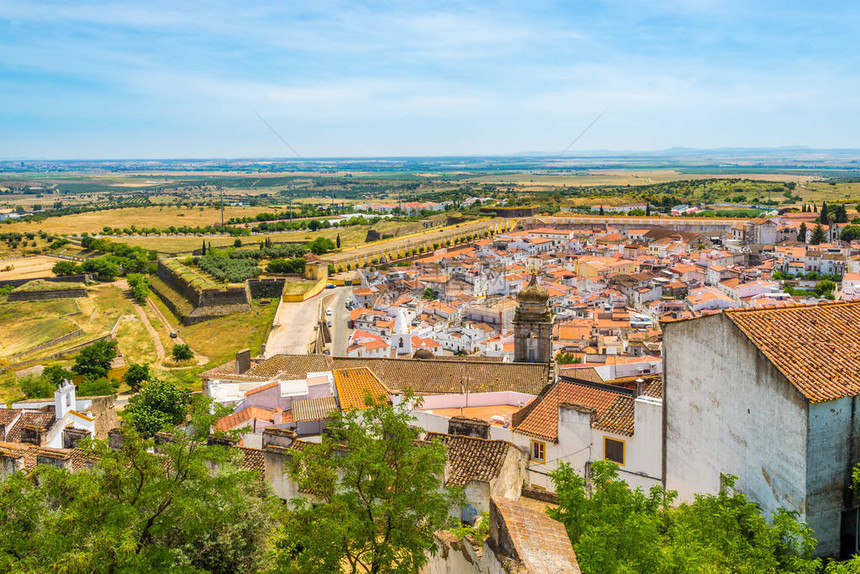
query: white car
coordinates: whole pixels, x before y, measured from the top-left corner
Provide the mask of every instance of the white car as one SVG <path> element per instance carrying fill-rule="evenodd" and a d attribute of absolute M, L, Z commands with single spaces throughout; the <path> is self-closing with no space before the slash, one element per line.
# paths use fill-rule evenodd
<path fill-rule="evenodd" d="M 326 316 L 332 316 L 333 312 L 331 308 L 327 308 L 326 312 Z"/>

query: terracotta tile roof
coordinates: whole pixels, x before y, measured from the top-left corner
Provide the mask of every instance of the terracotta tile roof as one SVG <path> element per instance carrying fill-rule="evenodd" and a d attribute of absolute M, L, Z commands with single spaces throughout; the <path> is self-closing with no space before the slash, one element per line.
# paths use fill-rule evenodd
<path fill-rule="evenodd" d="M 724 313 L 803 395 L 812 402 L 827 401 L 860 394 L 860 301 L 801 306 L 735 310 Z"/>
<path fill-rule="evenodd" d="M 242 458 L 239 467 L 245 470 L 251 470 L 260 472 L 261 474 L 265 474 L 265 462 L 264 451 L 261 449 L 237 446 L 233 447 L 239 450 L 242 456 Z"/>
<path fill-rule="evenodd" d="M 504 522 L 505 528 L 516 555 L 511 557 L 520 561 L 525 567 L 525 572 L 563 574 L 577 574 L 581 572 L 567 532 L 561 523 L 550 518 L 546 514 L 526 506 L 520 502 L 494 497 L 491 501 L 491 515 L 495 509 L 498 513 L 500 522 Z"/>
<path fill-rule="evenodd" d="M 55 416 L 53 412 L 49 413 L 45 413 L 40 411 L 24 411 L 11 429 L 6 429 L 6 441 L 17 443 L 21 442 L 22 432 L 25 425 L 31 425 L 49 430 L 55 421 Z"/>
<path fill-rule="evenodd" d="M 589 408 L 594 410 L 598 420 L 606 413 L 620 395 L 620 393 L 561 380 L 560 379 L 549 391 L 535 399 L 536 403 L 527 405 L 523 409 L 530 409 L 524 419 L 516 426 L 515 430 L 525 434 L 554 441 L 558 441 L 558 407 L 562 404 L 569 404 Z"/>
<path fill-rule="evenodd" d="M 79 448 L 71 449 L 61 449 L 42 447 L 27 443 L 13 442 L 0 442 L 0 455 L 10 457 L 23 457 L 23 469 L 26 471 L 32 471 L 37 465 L 37 460 L 40 456 L 44 457 L 57 458 L 71 461 L 73 470 L 79 470 L 93 465 L 96 459 L 84 450 Z"/>
<path fill-rule="evenodd" d="M 313 372 L 360 367 L 369 367 L 389 389 L 402 391 L 408 388 L 419 394 L 462 393 L 461 382 L 467 379 L 470 392 L 490 392 L 511 390 L 536 395 L 551 381 L 552 373 L 548 364 L 530 363 L 504 363 L 497 361 L 479 361 L 476 357 L 460 358 L 449 357 L 424 360 L 416 359 L 366 358 L 334 357 L 331 366 L 327 366 L 326 357 L 322 355 L 276 355 L 253 367 L 248 373 L 256 376 L 271 377 L 276 375 L 305 378 L 308 372 Z"/>
<path fill-rule="evenodd" d="M 368 398 L 377 400 L 384 396 L 385 400 L 390 400 L 390 391 L 368 367 L 358 367 L 349 369 L 341 369 L 333 371 L 339 404 L 342 410 L 364 409 L 369 407 L 366 402 Z"/>
<path fill-rule="evenodd" d="M 438 440 L 446 446 L 449 461 L 446 475 L 446 486 L 464 486 L 471 480 L 488 481 L 497 478 L 502 469 L 503 464 L 508 451 L 513 446 L 510 442 L 430 432 L 426 436 L 427 440 Z"/>
<path fill-rule="evenodd" d="M 296 400 L 292 402 L 292 406 L 293 418 L 295 422 L 301 422 L 325 420 L 332 411 L 339 411 L 335 397 L 321 397 L 323 398 L 312 399 Z"/>
<path fill-rule="evenodd" d="M 6 425 L 10 423 L 21 413 L 23 409 L 8 409 L 4 408 L 0 410 L 0 424 Z"/>
<path fill-rule="evenodd" d="M 598 430 L 631 437 L 634 433 L 634 397 L 627 395 L 619 395 L 602 417 L 601 417 L 591 426 Z"/>
<path fill-rule="evenodd" d="M 270 389 L 279 386 L 279 381 L 275 381 L 261 386 L 245 392 L 245 397 L 253 395 L 262 391 Z"/>
<path fill-rule="evenodd" d="M 250 406 L 242 410 L 223 417 L 216 422 L 215 429 L 219 431 L 231 430 L 236 428 L 253 419 L 270 422 L 274 422 L 273 411 L 254 406 Z"/>

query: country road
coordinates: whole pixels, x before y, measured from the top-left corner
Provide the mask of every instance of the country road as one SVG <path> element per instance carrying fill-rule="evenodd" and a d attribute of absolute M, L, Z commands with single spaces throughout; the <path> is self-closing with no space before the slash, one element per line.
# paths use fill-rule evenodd
<path fill-rule="evenodd" d="M 346 294 L 352 290 L 347 287 L 341 287 L 333 290 L 326 290 L 322 293 L 304 302 L 285 302 L 281 299 L 275 318 L 275 326 L 270 333 L 266 346 L 265 356 L 270 357 L 277 354 L 307 354 L 309 345 L 315 339 L 315 328 L 317 323 L 324 311 L 321 307 L 323 299 L 329 295 L 334 294 L 337 298 L 341 296 L 345 299 Z"/>

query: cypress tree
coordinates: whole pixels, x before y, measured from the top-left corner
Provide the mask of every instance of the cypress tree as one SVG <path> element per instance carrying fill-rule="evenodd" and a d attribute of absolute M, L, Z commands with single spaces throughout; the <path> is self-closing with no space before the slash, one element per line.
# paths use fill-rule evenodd
<path fill-rule="evenodd" d="M 202 245 L 202 255 L 206 256 L 206 244 L 205 240 L 203 240 Z"/>
<path fill-rule="evenodd" d="M 822 225 L 826 225 L 830 223 L 830 219 L 827 206 L 826 201 L 823 201 L 821 211 L 819 217 L 819 219 Z"/>

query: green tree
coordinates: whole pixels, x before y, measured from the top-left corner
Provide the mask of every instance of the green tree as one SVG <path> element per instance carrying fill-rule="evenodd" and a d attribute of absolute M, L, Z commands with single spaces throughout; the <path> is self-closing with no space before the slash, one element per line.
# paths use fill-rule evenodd
<path fill-rule="evenodd" d="M 52 397 L 56 387 L 50 380 L 42 376 L 31 374 L 20 378 L 18 383 L 22 393 L 29 399 L 38 398 L 48 398 Z"/>
<path fill-rule="evenodd" d="M 65 381 L 73 379 L 74 374 L 68 370 L 58 365 L 52 365 L 45 368 L 42 373 L 42 377 L 50 382 L 54 387 L 58 387 Z"/>
<path fill-rule="evenodd" d="M 237 238 L 236 238 L 233 243 L 233 246 L 236 248 L 241 248 L 243 244 L 241 239 Z"/>
<path fill-rule="evenodd" d="M 435 299 L 435 294 L 432 289 L 428 287 L 429 288 L 425 288 L 424 293 L 423 291 L 422 298 L 424 299 L 431 300 L 431 301 Z"/>
<path fill-rule="evenodd" d="M 86 273 L 95 273 L 101 281 L 111 281 L 117 277 L 120 273 L 119 264 L 106 256 L 86 260 L 82 265 L 83 269 Z"/>
<path fill-rule="evenodd" d="M 556 356 L 556 360 L 557 364 L 561 365 L 572 364 L 578 364 L 582 362 L 582 358 L 576 357 L 571 353 L 565 353 L 560 351 Z"/>
<path fill-rule="evenodd" d="M 840 235 L 840 239 L 843 241 L 850 242 L 860 238 L 860 226 L 856 225 L 848 225 L 842 229 Z"/>
<path fill-rule="evenodd" d="M 124 382 L 130 387 L 133 392 L 138 392 L 144 383 L 151 381 L 151 372 L 148 364 L 131 364 L 123 377 Z"/>
<path fill-rule="evenodd" d="M 335 243 L 337 248 L 339 249 L 341 246 L 341 238 L 339 234 L 336 237 L 336 241 Z"/>
<path fill-rule="evenodd" d="M 377 241 L 380 239 L 380 235 L 378 231 L 374 229 L 368 229 L 367 233 L 366 234 L 365 242 L 370 242 Z"/>
<path fill-rule="evenodd" d="M 834 221 L 837 223 L 848 223 L 848 216 L 846 208 L 844 204 L 839 204 L 834 211 Z"/>
<path fill-rule="evenodd" d="M 172 355 L 175 361 L 182 361 L 191 360 L 194 356 L 188 344 L 175 344 L 172 349 Z"/>
<path fill-rule="evenodd" d="M 819 222 L 815 227 L 809 243 L 811 245 L 818 245 L 826 242 L 826 236 L 822 226 Z"/>
<path fill-rule="evenodd" d="M 77 275 L 81 273 L 80 267 L 72 261 L 67 261 L 60 261 L 53 265 L 52 270 L 53 273 L 58 276 L 68 276 Z"/>
<path fill-rule="evenodd" d="M 368 396 L 369 409 L 334 414 L 321 443 L 309 443 L 294 455 L 289 471 L 302 491 L 315 493 L 315 503 L 302 498 L 295 500 L 278 535 L 282 556 L 294 559 L 283 568 L 286 572 L 306 573 L 329 572 L 415 573 L 427 560 L 426 552 L 435 550 L 434 532 L 447 524 L 449 508 L 461 500 L 461 491 L 445 489 L 442 479 L 447 458 L 443 444 L 418 442 L 419 432 L 413 424 L 414 418 L 399 409 L 371 401 Z"/>
<path fill-rule="evenodd" d="M 805 243 L 807 238 L 808 229 L 805 222 L 802 222 L 799 228 L 799 232 L 797 238 L 799 242 Z"/>
<path fill-rule="evenodd" d="M 19 572 L 256 572 L 263 565 L 269 533 L 278 514 L 277 504 L 255 471 L 241 470 L 238 449 L 207 443 L 206 433 L 222 411 L 209 415 L 209 405 L 203 399 L 195 406 L 192 430 L 169 430 L 173 440 L 158 445 L 137 435 L 132 427 L 124 427 L 122 448 L 114 451 L 103 441 L 85 441 L 95 466 L 73 472 L 51 466 L 39 466 L 29 474 L 15 473 L 0 484 L 0 570 Z"/>
<path fill-rule="evenodd" d="M 831 296 L 827 298 L 832 298 L 832 294 L 836 287 L 836 283 L 831 280 L 824 280 L 816 283 L 814 290 L 820 298 L 829 295 Z"/>
<path fill-rule="evenodd" d="M 335 244 L 331 239 L 324 237 L 317 237 L 316 239 L 306 244 L 306 248 L 313 253 L 317 255 L 321 255 L 335 248 Z"/>
<path fill-rule="evenodd" d="M 137 433 L 146 438 L 150 437 L 160 431 L 184 422 L 189 408 L 191 392 L 180 389 L 171 382 L 156 379 L 143 385 L 139 393 L 131 397 L 128 405 L 121 413 L 121 417 L 133 427 Z"/>
<path fill-rule="evenodd" d="M 111 364 L 117 355 L 117 342 L 109 340 L 101 340 L 85 348 L 76 356 L 74 365 L 71 370 L 75 373 L 81 375 L 85 378 L 91 378 L 106 377 L 110 369 Z"/>
<path fill-rule="evenodd" d="M 558 498 L 558 507 L 548 509 L 547 514 L 564 523 L 583 572 L 620 573 L 645 572 L 728 572 L 769 573 L 797 572 L 813 574 L 820 566 L 820 561 L 811 557 L 815 542 L 808 527 L 788 512 L 779 509 L 770 523 L 763 517 L 759 507 L 733 488 L 734 477 L 725 475 L 719 495 L 698 495 L 692 503 L 671 507 L 676 494 L 655 484 L 646 495 L 641 489 L 632 490 L 618 476 L 618 465 L 608 461 L 596 461 L 592 464 L 590 495 L 587 481 L 565 463 L 551 473 Z"/>
<path fill-rule="evenodd" d="M 130 273 L 127 277 L 133 299 L 140 304 L 145 304 L 146 300 L 150 293 L 149 278 L 143 274 L 137 273 Z"/>
<path fill-rule="evenodd" d="M 819 217 L 819 220 L 822 225 L 826 225 L 830 223 L 830 216 L 828 211 L 828 207 L 825 200 L 823 201 Z"/>

